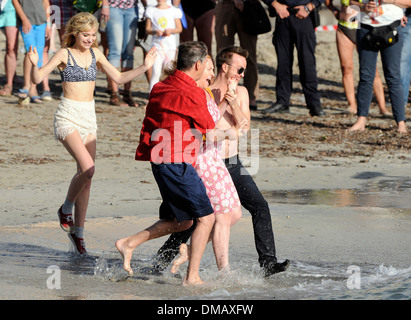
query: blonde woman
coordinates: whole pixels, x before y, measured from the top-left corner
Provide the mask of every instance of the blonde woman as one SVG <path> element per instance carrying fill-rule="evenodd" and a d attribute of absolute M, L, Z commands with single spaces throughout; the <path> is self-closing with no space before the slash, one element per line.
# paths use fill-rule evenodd
<path fill-rule="evenodd" d="M 38 84 L 57 67 L 61 73 L 63 96 L 55 113 L 54 124 L 55 138 L 61 142 L 77 163 L 77 170 L 71 181 L 64 204 L 59 208 L 58 213 L 61 228 L 68 233 L 69 238 L 72 242 L 78 253 L 82 254 L 86 253 L 83 237 L 84 224 L 89 200 L 91 182 L 94 172 L 94 165 L 96 150 L 97 129 L 94 100 L 93 96 L 94 92 L 97 70 L 97 66 L 118 84 L 125 84 L 143 73 L 152 66 L 157 54 L 156 49 L 152 49 L 147 56 L 142 66 L 122 73 L 110 64 L 97 45 L 97 35 L 99 24 L 96 18 L 89 13 L 83 12 L 72 17 L 66 26 L 66 30 L 63 39 L 62 47 L 50 60 L 45 66 L 38 68 L 37 63 L 39 58 L 36 48 L 31 48 L 28 54 L 33 67 L 30 75 L 33 83 Z M 73 207 L 75 207 L 74 220 L 72 216 Z"/>

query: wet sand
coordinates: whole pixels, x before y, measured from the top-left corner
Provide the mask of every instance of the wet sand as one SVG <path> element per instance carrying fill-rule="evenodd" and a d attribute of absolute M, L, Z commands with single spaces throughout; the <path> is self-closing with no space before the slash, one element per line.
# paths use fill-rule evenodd
<path fill-rule="evenodd" d="M 343 113 L 345 106 L 335 45 L 335 33 L 318 33 L 317 61 L 326 118 L 312 118 L 308 116 L 298 83 L 298 71 L 290 114 L 264 117 L 257 112 L 252 111 L 252 127 L 259 130 L 259 157 L 250 161 L 244 158 L 270 204 L 279 260 L 290 259 L 292 263 L 287 272 L 265 279 L 260 274 L 254 245 L 251 217 L 244 209 L 242 220 L 232 228 L 230 256 L 233 275 L 221 281 L 210 247 L 204 256 L 201 273 L 208 284 L 200 288 L 182 288 L 182 279 L 166 273 L 161 277 L 139 273 L 166 238 L 149 242 L 134 252 L 132 265 L 137 271 L 134 277 L 124 280 L 120 256 L 115 250 L 114 241 L 148 226 L 157 219 L 160 196 L 148 164 L 134 160 L 144 108 L 109 107 L 104 76 L 100 73 L 97 83 L 96 109 L 99 128 L 96 167 L 85 230 L 85 239 L 89 256 L 82 259 L 69 252 L 69 240 L 58 224 L 56 212 L 64 199 L 69 182 L 74 174 L 75 164 L 59 142 L 54 140 L 52 126 L 57 100 L 39 105 L 18 106 L 16 97 L 1 97 L 0 162 L 0 299 L 147 299 L 152 300 L 199 299 L 211 300 L 226 299 L 353 299 L 364 298 L 379 299 L 371 291 L 382 284 L 371 279 L 383 266 L 392 267 L 398 272 L 383 271 L 384 285 L 400 283 L 409 278 L 411 229 L 410 171 L 409 136 L 396 134 L 392 119 L 379 118 L 373 103 L 369 126 L 364 134 L 348 134 L 344 131 L 356 118 Z M 275 98 L 275 57 L 270 35 L 266 33 L 259 41 L 260 81 L 261 93 L 259 108 L 267 107 Z M 352 265 L 360 266 L 371 284 L 362 291 L 347 290 L 347 268 Z M 133 81 L 133 94 L 142 106 L 147 98 L 147 81 L 142 77 Z M 409 298 L 410 285 L 401 293 L 384 292 L 384 298 Z M 57 266 L 60 271 L 60 289 L 52 288 L 54 284 L 49 282 L 56 273 L 52 266 Z M 59 76 L 55 74 L 50 77 L 55 99 L 59 94 Z M 136 48 L 136 61 L 141 61 L 141 52 Z M 20 54 L 18 74 L 22 75 Z M 325 285 L 333 283 L 332 291 Z"/>
<path fill-rule="evenodd" d="M 121 258 L 114 246 L 115 239 L 134 233 L 156 221 L 160 198 L 152 177 L 141 175 L 148 170 L 145 163 L 135 163 L 133 167 L 127 167 L 128 160 L 116 159 L 98 160 L 98 167 L 123 167 L 119 173 L 97 173 L 93 183 L 93 190 L 85 230 L 85 237 L 89 257 L 81 258 L 70 252 L 68 236 L 59 228 L 55 211 L 68 183 L 57 175 L 59 170 L 47 170 L 48 180 L 41 184 L 21 183 L 1 188 L 0 198 L 3 212 L 0 230 L 0 282 L 2 287 L 0 299 L 148 299 L 152 300 L 183 299 L 231 299 L 239 295 L 240 299 L 254 299 L 255 295 L 262 299 L 308 299 L 328 298 L 322 293 L 312 296 L 310 292 L 304 294 L 294 289 L 302 284 L 318 281 L 317 272 L 305 268 L 320 267 L 325 279 L 339 279 L 340 285 L 348 278 L 346 271 L 349 266 L 356 265 L 368 270 L 382 265 L 403 269 L 410 268 L 411 212 L 409 180 L 404 179 L 410 166 L 396 164 L 383 166 L 373 165 L 335 167 L 307 165 L 303 168 L 289 164 L 285 165 L 269 159 L 261 159 L 261 167 L 256 179 L 270 204 L 279 260 L 289 259 L 293 262 L 286 273 L 264 279 L 259 272 L 256 252 L 254 247 L 251 217 L 244 209 L 242 220 L 232 228 L 230 260 L 234 275 L 222 282 L 218 273 L 210 246 L 204 255 L 201 274 L 209 284 L 201 288 L 180 288 L 182 279 L 173 277 L 167 269 L 161 277 L 140 273 L 140 269 L 149 265 L 153 255 L 166 238 L 151 241 L 138 248 L 133 255 L 132 266 L 136 272 L 133 278 L 125 280 Z M 52 266 L 57 266 L 61 272 L 61 289 L 48 289 L 47 281 L 53 273 L 46 271 Z M 386 199 L 398 199 L 398 207 Z M 383 187 L 388 180 L 392 185 Z"/>

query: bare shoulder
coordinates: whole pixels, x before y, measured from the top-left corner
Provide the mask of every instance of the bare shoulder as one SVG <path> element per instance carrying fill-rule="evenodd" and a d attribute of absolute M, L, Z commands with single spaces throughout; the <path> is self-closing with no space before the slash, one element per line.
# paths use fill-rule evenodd
<path fill-rule="evenodd" d="M 96 59 L 96 63 L 98 64 L 99 69 L 103 69 L 109 65 L 111 65 L 110 64 L 107 59 L 103 52 L 98 48 L 97 47 L 93 47 L 92 49 L 94 53 Z"/>
<path fill-rule="evenodd" d="M 57 66 L 61 69 L 60 70 L 64 68 L 67 63 L 68 59 L 68 53 L 67 48 L 61 48 L 56 52 L 50 60 L 49 62 L 52 63 L 53 67 Z"/>
<path fill-rule="evenodd" d="M 241 107 L 241 109 L 246 110 L 244 109 L 248 110 L 249 106 L 249 94 L 247 89 L 243 86 L 238 86 L 237 89 L 237 93 L 240 101 Z"/>
<path fill-rule="evenodd" d="M 97 61 L 100 61 L 98 60 L 102 58 L 100 57 L 105 57 L 101 50 L 97 47 L 92 47 L 92 49 L 95 55 Z"/>
<path fill-rule="evenodd" d="M 248 97 L 248 91 L 245 86 L 238 86 L 237 88 L 239 95 L 240 93 L 243 97 L 243 95 Z"/>
<path fill-rule="evenodd" d="M 65 59 L 67 62 L 68 52 L 67 48 L 62 48 L 60 49 L 55 53 L 53 57 L 55 56 L 60 59 L 62 59 L 67 58 Z"/>

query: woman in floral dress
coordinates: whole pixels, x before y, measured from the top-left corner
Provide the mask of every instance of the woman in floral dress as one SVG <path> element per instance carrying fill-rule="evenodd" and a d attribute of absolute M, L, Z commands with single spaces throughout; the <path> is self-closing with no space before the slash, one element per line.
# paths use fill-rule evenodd
<path fill-rule="evenodd" d="M 201 79 L 197 81 L 199 87 L 203 87 L 206 92 L 208 110 L 216 124 L 216 128 L 207 134 L 207 137 L 200 148 L 195 167 L 197 173 L 202 180 L 204 184 L 211 203 L 214 209 L 215 218 L 215 222 L 211 237 L 218 270 L 227 270 L 229 262 L 228 256 L 229 248 L 230 228 L 241 218 L 241 204 L 235 187 L 231 177 L 221 157 L 221 151 L 222 141 L 228 137 L 229 133 L 218 129 L 218 122 L 221 118 L 221 114 L 210 90 L 208 87 L 214 77 L 214 64 L 210 56 L 208 57 L 205 70 Z M 174 274 L 179 266 L 189 258 L 189 249 L 186 244 L 182 244 L 180 248 L 180 257 L 175 260 L 171 270 Z M 237 83 L 234 81 L 229 85 L 233 87 L 225 97 L 229 107 L 231 107 L 230 103 L 235 103 L 235 88 Z M 248 124 L 244 118 L 238 121 L 237 131 Z"/>

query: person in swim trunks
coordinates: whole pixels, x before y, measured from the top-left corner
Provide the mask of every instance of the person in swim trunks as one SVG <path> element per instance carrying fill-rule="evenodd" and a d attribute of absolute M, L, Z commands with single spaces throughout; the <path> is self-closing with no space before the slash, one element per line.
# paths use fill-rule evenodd
<path fill-rule="evenodd" d="M 36 67 L 39 57 L 37 49 L 31 47 L 28 55 L 33 67 L 31 73 L 31 79 L 35 85 L 39 83 L 57 67 L 61 73 L 63 96 L 55 113 L 54 122 L 55 138 L 60 141 L 67 150 L 73 157 L 77 165 L 77 170 L 70 184 L 64 204 L 59 208 L 58 213 L 61 228 L 68 233 L 69 238 L 73 244 L 76 251 L 81 254 L 86 254 L 85 244 L 83 238 L 84 225 L 89 199 L 91 180 L 94 174 L 94 165 L 96 150 L 97 129 L 94 98 L 94 93 L 97 70 L 97 65 L 111 78 L 119 84 L 126 83 L 139 76 L 152 66 L 157 54 L 156 49 L 151 50 L 145 59 L 144 64 L 133 70 L 121 73 L 115 67 L 110 64 L 104 55 L 98 48 L 97 40 L 98 20 L 90 13 L 82 12 L 72 17 L 66 26 L 66 30 L 63 39 L 62 48 L 41 68 Z M 75 210 L 74 221 L 72 216 L 73 206 Z"/>
<path fill-rule="evenodd" d="M 199 274 L 200 262 L 215 221 L 213 208 L 207 195 L 204 184 L 196 172 L 195 167 L 201 143 L 208 130 L 214 129 L 215 123 L 207 108 L 206 96 L 204 90 L 197 86 L 196 81 L 200 79 L 206 66 L 207 46 L 202 42 L 191 41 L 182 43 L 178 48 L 178 53 L 175 71 L 164 80 L 157 83 L 151 91 L 140 136 L 140 142 L 137 148 L 135 159 L 139 161 L 150 161 L 153 174 L 159 188 L 163 201 L 160 207 L 159 220 L 151 226 L 133 235 L 117 240 L 116 246 L 123 259 L 123 267 L 131 275 L 133 271 L 130 265 L 133 251 L 144 242 L 176 232 L 187 230 L 196 220 L 197 224 L 191 238 L 191 257 L 183 285 L 199 285 L 203 283 Z"/>

